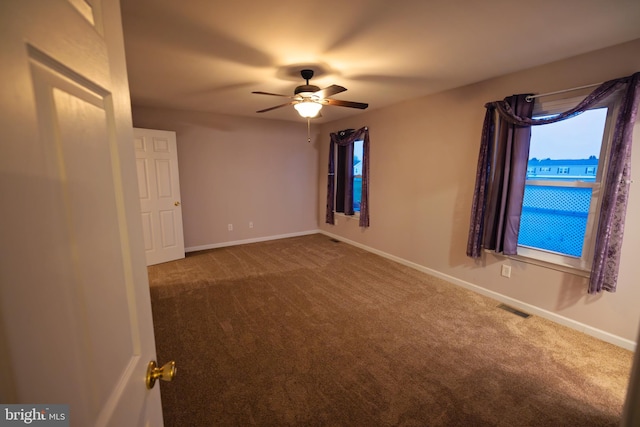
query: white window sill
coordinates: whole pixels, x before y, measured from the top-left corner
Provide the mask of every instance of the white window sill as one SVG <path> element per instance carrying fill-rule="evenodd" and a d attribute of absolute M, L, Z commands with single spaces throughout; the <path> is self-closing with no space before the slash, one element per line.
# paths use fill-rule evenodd
<path fill-rule="evenodd" d="M 334 212 L 334 216 L 340 216 L 348 219 L 359 218 L 360 216 L 360 212 L 355 212 L 354 215 L 347 215 L 341 212 Z"/>
<path fill-rule="evenodd" d="M 512 255 L 505 255 L 485 248 L 485 252 L 495 255 L 521 262 L 559 271 L 587 278 L 590 277 L 590 269 L 576 266 L 568 263 L 564 263 L 555 261 L 551 262 L 544 259 L 544 253 L 541 251 L 529 251 L 535 253 L 531 256 L 523 255 L 524 254 Z M 539 254 L 539 258 L 535 256 Z M 522 252 L 526 252 L 526 250 Z"/>

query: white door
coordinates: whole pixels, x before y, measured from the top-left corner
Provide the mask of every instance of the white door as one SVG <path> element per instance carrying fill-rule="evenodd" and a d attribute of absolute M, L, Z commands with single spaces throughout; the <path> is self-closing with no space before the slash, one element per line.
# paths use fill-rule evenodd
<path fill-rule="evenodd" d="M 130 106 L 118 0 L 3 0 L 0 4 L 0 128 L 3 134 L 0 156 L 0 199 L 4 204 L 0 219 L 0 401 L 4 403 L 45 404 L 69 404 L 71 426 L 162 426 L 159 386 L 147 391 L 144 383 L 148 363 L 156 357 L 137 193 Z"/>
<path fill-rule="evenodd" d="M 178 166 L 176 136 L 175 132 L 168 131 L 134 128 L 134 142 L 138 180 L 138 187 L 147 265 L 152 265 L 185 257 Z"/>

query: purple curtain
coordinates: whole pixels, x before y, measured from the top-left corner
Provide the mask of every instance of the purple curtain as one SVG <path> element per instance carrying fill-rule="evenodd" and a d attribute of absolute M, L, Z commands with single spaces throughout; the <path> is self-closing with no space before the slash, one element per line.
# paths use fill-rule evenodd
<path fill-rule="evenodd" d="M 326 223 L 334 224 L 335 179 L 335 145 L 349 147 L 347 151 L 351 153 L 351 161 L 346 165 L 345 170 L 348 174 L 344 180 L 347 184 L 344 189 L 345 211 L 345 215 L 353 215 L 353 202 L 352 185 L 353 181 L 352 168 L 353 143 L 358 140 L 363 140 L 362 192 L 361 197 L 359 227 L 369 227 L 369 190 L 369 134 L 367 126 L 354 131 L 343 131 L 330 134 L 331 139 L 330 144 L 328 168 L 326 215 Z"/>
<path fill-rule="evenodd" d="M 354 215 L 353 204 L 353 163 L 354 143 L 347 145 L 338 145 L 337 148 L 338 153 L 337 157 L 336 182 L 338 186 L 336 189 L 334 211 L 343 213 L 346 215 Z"/>
<path fill-rule="evenodd" d="M 632 135 L 640 100 L 640 73 L 635 73 L 629 80 L 616 121 L 610 154 L 605 187 L 603 191 L 603 197 L 596 240 L 595 253 L 592 265 L 588 292 L 592 294 L 606 291 L 615 292 L 616 288 L 628 197 L 630 180 Z"/>
<path fill-rule="evenodd" d="M 622 107 L 617 117 L 603 192 L 603 199 L 596 236 L 596 251 L 592 265 L 589 287 L 589 293 L 597 293 L 605 290 L 615 292 L 624 225 L 624 218 L 628 197 L 630 170 L 630 159 L 633 127 L 635 123 L 640 95 L 640 72 L 630 76 L 608 81 L 598 87 L 574 108 L 551 118 L 543 119 L 533 119 L 519 112 L 510 98 L 485 104 L 487 110 L 483 126 L 467 248 L 467 255 L 474 258 L 479 258 L 483 247 L 499 250 L 498 245 L 494 248 L 484 240 L 489 232 L 485 229 L 486 223 L 496 222 L 496 218 L 491 218 L 495 213 L 488 204 L 493 199 L 496 185 L 504 185 L 503 181 L 492 179 L 495 175 L 506 174 L 491 151 L 496 125 L 494 121 L 494 110 L 498 113 L 500 120 L 519 126 L 527 126 L 549 124 L 570 118 L 587 110 L 616 92 L 624 90 L 621 102 Z M 510 217 L 499 220 L 509 225 Z M 526 175 L 526 166 L 523 175 L 522 180 Z"/>
<path fill-rule="evenodd" d="M 496 127 L 497 137 L 489 142 L 488 152 L 492 166 L 489 171 L 486 199 L 486 218 L 484 222 L 484 247 L 509 255 L 516 255 L 519 227 L 525 186 L 531 130 L 529 126 L 521 126 L 502 120 L 497 120 Z M 531 117 L 533 110 L 533 103 L 525 101 L 528 95 L 515 95 L 504 100 L 519 117 Z"/>

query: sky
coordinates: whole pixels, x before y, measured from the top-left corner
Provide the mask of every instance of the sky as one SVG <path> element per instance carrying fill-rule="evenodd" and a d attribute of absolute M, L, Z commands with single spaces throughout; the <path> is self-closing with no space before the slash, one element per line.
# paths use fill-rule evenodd
<path fill-rule="evenodd" d="M 362 161 L 363 157 L 363 141 L 354 141 L 354 164 L 356 164 L 357 163 L 356 158 L 360 161 Z"/>
<path fill-rule="evenodd" d="M 606 107 L 587 111 L 573 118 L 547 125 L 532 126 L 532 135 L 529 154 L 529 159 L 535 158 L 540 159 L 585 159 L 592 155 L 599 157 L 607 111 Z"/>

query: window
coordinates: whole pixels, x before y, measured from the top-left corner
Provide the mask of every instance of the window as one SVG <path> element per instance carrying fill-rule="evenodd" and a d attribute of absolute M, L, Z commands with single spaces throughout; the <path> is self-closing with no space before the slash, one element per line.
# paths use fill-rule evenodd
<path fill-rule="evenodd" d="M 362 172 L 364 155 L 363 148 L 363 140 L 356 140 L 352 147 L 348 146 L 339 146 L 337 152 L 336 192 L 335 211 L 345 213 L 345 196 L 346 182 L 349 178 L 345 172 L 345 164 L 351 157 L 351 168 L 353 180 L 351 186 L 353 196 L 352 205 L 352 209 L 354 213 L 360 212 L 362 188 Z"/>
<path fill-rule="evenodd" d="M 369 130 L 366 126 L 356 130 L 348 129 L 331 133 L 331 138 L 329 152 L 327 185 L 327 199 L 325 220 L 327 224 L 335 225 L 335 214 L 339 212 L 351 217 L 357 213 L 359 227 L 366 228 L 370 226 L 369 193 L 370 184 L 369 177 L 369 161 L 370 145 Z"/>
<path fill-rule="evenodd" d="M 557 123 L 532 127 L 528 168 L 537 167 L 540 173 L 536 175 L 527 174 L 518 240 L 518 255 L 571 268 L 586 270 L 590 268 L 595 242 L 594 236 L 597 224 L 600 201 L 599 197 L 613 124 L 612 120 L 614 107 L 611 102 L 605 105 L 600 105 L 577 116 Z M 570 108 L 579 103 L 580 99 L 537 103 L 534 109 L 534 118 L 548 117 Z"/>
<path fill-rule="evenodd" d="M 354 142 L 353 167 L 353 208 L 354 212 L 360 212 L 360 203 L 361 199 L 362 187 L 363 145 L 363 141 L 359 140 Z"/>
<path fill-rule="evenodd" d="M 573 89 L 537 96 L 519 94 L 485 104 L 486 111 L 482 129 L 466 252 L 470 258 L 480 259 L 484 250 L 564 271 L 569 271 L 589 277 L 588 292 L 594 294 L 604 291 L 615 292 L 621 255 L 625 216 L 631 181 L 631 144 L 640 94 L 637 89 L 640 82 L 640 72 L 601 84 L 575 104 L 559 107 L 548 101 L 538 104 L 541 98 L 577 90 Z M 536 222 L 521 219 L 525 196 L 526 185 L 545 187 L 586 188 L 589 194 L 589 205 L 580 254 L 573 255 L 553 247 L 544 247 L 540 240 L 531 242 L 519 241 L 519 230 Z M 582 138 L 600 134 L 599 153 L 588 155 L 589 166 L 596 166 L 595 179 L 584 179 L 580 166 L 575 169 L 577 177 L 566 175 L 555 181 L 538 177 L 527 179 L 526 169 L 533 160 L 565 160 L 565 166 L 580 164 L 585 165 L 585 156 L 573 157 L 567 155 L 590 145 Z M 547 140 L 546 151 L 554 153 L 554 157 L 550 157 L 542 150 L 539 158 L 530 153 L 532 126 L 542 126 L 540 132 L 558 125 L 546 126 L 567 119 L 574 134 L 572 138 L 557 131 L 555 136 L 540 139 L 534 135 L 534 153 L 540 141 Z M 589 124 L 575 125 L 579 113 L 592 113 L 599 110 L 605 117 L 600 133 Z M 548 222 L 542 224 L 539 234 L 553 238 L 565 230 Z M 581 212 L 566 208 L 571 204 L 566 201 L 543 207 L 552 213 L 563 208 L 572 212 Z M 367 191 L 363 191 L 364 208 L 368 207 Z M 547 115 L 553 118 L 530 120 L 532 116 L 543 117 Z M 368 140 L 365 138 L 365 152 L 368 152 Z M 553 257 L 553 261 L 547 261 L 546 255 Z M 368 178 L 367 167 L 364 174 Z"/>

